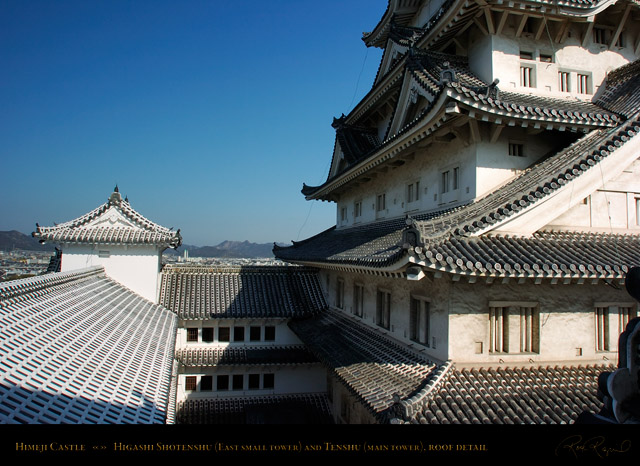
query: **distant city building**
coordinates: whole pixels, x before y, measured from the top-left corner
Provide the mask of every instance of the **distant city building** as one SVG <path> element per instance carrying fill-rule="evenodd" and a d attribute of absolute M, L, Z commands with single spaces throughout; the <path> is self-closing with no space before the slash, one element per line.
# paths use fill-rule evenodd
<path fill-rule="evenodd" d="M 336 202 L 336 226 L 289 247 L 273 247 L 277 259 L 318 268 L 331 310 L 291 326 L 332 372 L 329 390 L 336 422 L 485 423 L 565 423 L 574 421 L 583 410 L 598 410 L 597 375 L 616 362 L 618 336 L 638 313 L 638 303 L 624 291 L 624 275 L 640 261 L 640 106 L 637 3 L 631 2 L 492 2 L 391 0 L 378 25 L 362 39 L 368 47 L 379 47 L 384 51 L 373 87 L 351 112 L 333 120 L 336 137 L 328 178 L 320 187 L 302 186 L 306 199 Z"/>

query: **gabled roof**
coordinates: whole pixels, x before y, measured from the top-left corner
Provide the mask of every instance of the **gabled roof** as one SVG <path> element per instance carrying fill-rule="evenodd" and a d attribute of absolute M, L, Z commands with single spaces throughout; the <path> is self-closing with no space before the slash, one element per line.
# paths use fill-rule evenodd
<path fill-rule="evenodd" d="M 332 369 L 337 378 L 348 388 L 351 393 L 363 403 L 376 418 L 383 421 L 394 415 L 389 411 L 399 400 L 411 404 L 420 399 L 428 388 L 428 381 L 435 381 L 440 377 L 444 367 L 430 361 L 408 347 L 400 344 L 341 312 L 328 310 L 306 319 L 295 319 L 289 322 L 290 327 L 322 362 Z"/>
<path fill-rule="evenodd" d="M 175 232 L 170 229 L 161 226 L 147 219 L 133 209 L 127 199 L 123 200 L 117 186 L 105 204 L 82 216 L 70 221 L 50 227 L 42 227 L 36 223 L 38 229 L 31 235 L 42 242 L 106 244 L 151 244 L 160 246 L 176 248 L 180 246 L 182 239 L 179 230 Z"/>
<path fill-rule="evenodd" d="M 204 319 L 228 317 L 237 318 L 288 318 L 312 313 L 326 307 L 323 294 L 319 284 L 316 271 L 309 268 L 282 266 L 215 267 L 168 265 L 163 268 L 161 280 L 160 303 L 177 314 L 180 319 Z"/>
<path fill-rule="evenodd" d="M 31 423 L 54 424 L 58 423 L 91 424 L 121 423 L 130 424 L 165 423 L 173 414 L 168 411 L 177 319 L 171 312 L 139 296 L 108 278 L 101 266 L 72 272 L 50 274 L 0 284 L 0 423 Z"/>
<path fill-rule="evenodd" d="M 429 102 L 414 119 L 402 125 L 397 120 L 404 117 L 401 107 L 405 102 L 398 102 L 384 140 L 377 144 L 367 144 L 351 145 L 356 149 L 349 152 L 349 158 L 340 170 L 331 170 L 327 179 L 322 185 L 314 187 L 303 185 L 303 194 L 309 199 L 328 199 L 331 192 L 382 163 L 390 161 L 398 150 L 397 146 L 408 137 L 422 139 L 443 126 L 446 122 L 464 114 L 469 118 L 503 124 L 507 123 L 549 129 L 589 131 L 599 128 L 614 128 L 624 119 L 597 103 L 609 103 L 626 93 L 627 100 L 639 92 L 636 80 L 626 79 L 624 88 L 613 80 L 609 92 L 595 103 L 570 99 L 529 95 L 499 90 L 499 83 L 485 83 L 471 72 L 466 58 L 447 54 L 411 49 L 395 73 L 405 74 L 403 87 L 412 79 Z M 348 116 L 340 119 L 337 128 L 358 127 L 360 135 L 366 132 Z"/>

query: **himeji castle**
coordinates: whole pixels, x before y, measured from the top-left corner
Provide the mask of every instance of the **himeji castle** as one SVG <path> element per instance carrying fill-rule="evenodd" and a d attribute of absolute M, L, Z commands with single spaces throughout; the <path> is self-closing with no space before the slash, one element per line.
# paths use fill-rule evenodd
<path fill-rule="evenodd" d="M 378 23 L 362 37 L 365 46 L 383 50 L 378 72 L 370 91 L 352 110 L 333 119 L 335 138 L 327 180 L 319 186 L 301 185 L 306 200 L 336 203 L 336 225 L 309 238 L 272 250 L 283 266 L 211 266 L 162 263 L 162 251 L 182 245 L 181 233 L 146 220 L 116 188 L 103 205 L 76 219 L 48 227 L 37 225 L 34 236 L 59 248 L 47 274 L 0 284 L 0 423 L 357 424 L 567 424 L 592 421 L 615 424 L 639 423 L 637 354 L 640 343 L 639 303 L 628 288 L 640 261 L 640 5 L 633 1 L 390 0 Z"/>

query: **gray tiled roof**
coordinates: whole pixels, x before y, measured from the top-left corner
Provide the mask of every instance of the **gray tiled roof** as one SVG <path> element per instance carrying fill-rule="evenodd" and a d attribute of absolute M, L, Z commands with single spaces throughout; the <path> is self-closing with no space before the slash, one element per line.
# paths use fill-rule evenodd
<path fill-rule="evenodd" d="M 341 312 L 327 310 L 311 318 L 293 320 L 288 324 L 292 329 L 309 347 L 324 364 L 331 368 L 340 381 L 379 419 L 384 420 L 389 416 L 389 411 L 398 400 L 411 404 L 413 399 L 420 398 L 429 379 L 437 378 L 440 368 L 415 352 Z"/>
<path fill-rule="evenodd" d="M 183 348 L 176 351 L 176 359 L 185 366 L 195 367 L 225 365 L 286 365 L 305 364 L 318 362 L 317 358 L 304 346 L 276 346 L 244 347 L 234 347 L 217 348 Z"/>
<path fill-rule="evenodd" d="M 36 232 L 31 233 L 33 237 L 37 238 L 42 242 L 67 243 L 129 244 L 150 244 L 176 248 L 181 245 L 182 238 L 179 231 L 174 231 L 159 225 L 147 219 L 133 209 L 127 199 L 122 199 L 117 187 L 106 203 L 86 214 L 73 220 L 50 227 L 43 227 L 37 224 Z M 109 220 L 117 217 L 121 218 L 128 222 L 126 226 L 114 221 L 113 225 Z M 113 216 L 108 220 L 107 216 Z"/>
<path fill-rule="evenodd" d="M 303 394 L 299 395 L 286 395 L 239 398 L 192 399 L 180 403 L 177 410 L 177 423 L 184 424 L 332 424 L 333 420 L 328 400 L 324 394 Z"/>
<path fill-rule="evenodd" d="M 410 422 L 426 424 L 571 424 L 584 412 L 598 412 L 603 406 L 597 395 L 597 381 L 599 374 L 611 366 L 563 366 L 560 367 L 455 369 L 444 379 L 418 412 L 414 415 Z"/>
<path fill-rule="evenodd" d="M 296 242 L 290 247 L 274 247 L 274 253 L 276 257 L 284 260 L 356 265 L 370 267 L 384 267 L 394 263 L 407 254 L 402 247 L 402 232 L 407 226 L 405 218 L 397 218 L 392 220 L 380 221 L 351 228 L 338 229 L 334 227 L 304 241 Z M 441 215 L 446 211 L 440 211 L 427 214 L 419 215 L 414 218 L 424 220 Z"/>
<path fill-rule="evenodd" d="M 419 258 L 438 270 L 467 275 L 477 274 L 504 277 L 585 278 L 622 279 L 631 267 L 640 265 L 640 237 L 636 235 L 623 235 L 550 231 L 537 233 L 530 237 L 525 237 L 496 235 L 475 237 L 453 237 L 439 244 L 431 244 L 421 251 Z"/>
<path fill-rule="evenodd" d="M 177 314 L 180 319 L 203 319 L 229 317 L 238 318 L 286 318 L 303 315 L 323 309 L 326 305 L 315 271 L 309 268 L 280 266 L 265 266 L 230 267 L 226 268 L 166 265 L 162 272 L 160 298 L 160 303 Z"/>
<path fill-rule="evenodd" d="M 139 296 L 108 278 L 101 266 L 73 272 L 55 273 L 0 284 L 0 423 L 165 423 L 167 415 L 177 319 L 171 312 Z"/>
<path fill-rule="evenodd" d="M 303 185 L 302 193 L 306 196 L 312 196 L 337 179 L 355 165 L 379 154 L 398 139 L 423 123 L 439 101 L 436 97 L 446 91 L 449 99 L 465 106 L 476 114 L 475 119 L 483 115 L 492 121 L 498 118 L 525 121 L 529 124 L 553 125 L 564 129 L 568 127 L 584 130 L 598 128 L 613 128 L 620 124 L 621 117 L 607 109 L 605 104 L 618 100 L 620 95 L 624 95 L 624 102 L 640 100 L 637 80 L 625 79 L 625 87 L 618 85 L 612 80 L 607 99 L 600 99 L 595 103 L 583 101 L 499 91 L 499 86 L 495 88 L 481 80 L 470 71 L 466 57 L 457 56 L 415 49 L 411 49 L 404 59 L 404 67 L 417 81 L 425 92 L 431 95 L 431 102 L 412 120 L 393 134 L 389 133 L 391 121 L 383 142 L 373 145 L 370 140 L 367 144 L 351 144 L 342 169 L 336 173 L 331 174 L 321 186 L 311 186 Z M 346 128 L 358 127 L 347 116 L 339 120 L 341 125 L 333 125 L 340 130 L 335 137 L 344 137 L 341 132 Z M 455 80 L 450 82 L 442 82 L 441 77 L 445 69 L 455 72 Z M 611 109 L 631 110 L 632 106 L 623 107 L 619 104 L 611 105 Z M 361 135 L 366 133 L 365 129 L 359 128 L 357 134 Z"/>

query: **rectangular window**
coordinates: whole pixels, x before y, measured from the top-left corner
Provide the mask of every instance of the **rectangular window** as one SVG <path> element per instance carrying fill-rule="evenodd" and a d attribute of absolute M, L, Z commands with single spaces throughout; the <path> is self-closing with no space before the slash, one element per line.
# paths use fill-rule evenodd
<path fill-rule="evenodd" d="M 364 286 L 360 284 L 354 284 L 354 300 L 353 311 L 356 316 L 363 317 L 364 292 Z"/>
<path fill-rule="evenodd" d="M 530 66 L 520 65 L 520 85 L 523 87 L 534 87 L 533 76 L 533 68 Z"/>
<path fill-rule="evenodd" d="M 636 214 L 636 225 L 640 226 L 640 198 L 636 198 L 635 200 Z"/>
<path fill-rule="evenodd" d="M 609 307 L 596 307 L 595 312 L 595 316 L 596 324 L 595 322 L 596 336 L 596 351 L 609 351 Z"/>
<path fill-rule="evenodd" d="M 264 374 L 263 377 L 263 388 L 266 389 L 273 389 L 274 387 L 274 374 Z"/>
<path fill-rule="evenodd" d="M 377 298 L 376 321 L 377 325 L 386 329 L 390 329 L 390 313 L 391 293 L 387 291 L 378 290 L 377 294 Z"/>
<path fill-rule="evenodd" d="M 276 327 L 274 326 L 265 326 L 265 338 L 264 336 L 265 341 L 275 341 L 276 337 Z"/>
<path fill-rule="evenodd" d="M 188 391 L 194 391 L 196 390 L 197 378 L 194 376 L 189 376 L 185 377 L 185 390 Z"/>
<path fill-rule="evenodd" d="M 250 341 L 260 341 L 261 339 L 261 327 L 257 326 L 251 326 L 250 329 Z"/>
<path fill-rule="evenodd" d="M 243 342 L 245 338 L 245 328 L 240 326 L 235 326 L 234 329 L 234 342 Z"/>
<path fill-rule="evenodd" d="M 251 390 L 255 390 L 260 388 L 260 375 L 258 374 L 249 374 L 248 377 L 248 389 Z"/>
<path fill-rule="evenodd" d="M 406 196 L 407 203 L 413 203 L 419 200 L 420 198 L 420 182 L 418 181 L 413 182 L 415 183 L 411 183 L 407 185 Z"/>
<path fill-rule="evenodd" d="M 235 390 L 243 390 L 243 384 L 244 378 L 242 374 L 237 374 L 232 376 L 232 389 Z"/>
<path fill-rule="evenodd" d="M 453 170 L 453 179 L 452 177 L 453 190 L 455 190 L 459 189 L 459 167 L 455 167 Z"/>
<path fill-rule="evenodd" d="M 354 217 L 357 219 L 361 217 L 362 215 L 362 201 L 356 201 L 354 205 Z"/>
<path fill-rule="evenodd" d="M 533 58 L 533 54 L 532 52 L 524 51 L 520 51 L 520 58 L 523 59 L 532 60 Z"/>
<path fill-rule="evenodd" d="M 202 341 L 205 342 L 213 342 L 214 340 L 214 328 L 212 327 L 203 327 L 202 330 Z"/>
<path fill-rule="evenodd" d="M 618 335 L 625 331 L 627 325 L 633 318 L 637 317 L 637 311 L 635 306 L 631 305 L 632 306 L 619 306 L 618 309 L 619 322 L 619 326 Z"/>
<path fill-rule="evenodd" d="M 489 312 L 490 330 L 489 334 L 490 352 L 497 353 L 539 353 L 540 334 L 539 311 L 536 303 L 523 303 L 521 304 L 511 304 L 503 306 L 497 305 L 492 305 Z"/>
<path fill-rule="evenodd" d="M 213 387 L 213 376 L 202 376 L 200 380 L 200 391 L 212 391 Z"/>
<path fill-rule="evenodd" d="M 187 341 L 190 342 L 197 342 L 198 340 L 198 328 L 187 328 Z"/>
<path fill-rule="evenodd" d="M 230 340 L 230 327 L 219 327 L 218 330 L 218 341 L 223 342 L 229 342 Z"/>
<path fill-rule="evenodd" d="M 625 47 L 624 34 L 625 33 L 621 32 L 618 37 L 614 45 L 615 45 L 615 47 L 621 48 Z"/>
<path fill-rule="evenodd" d="M 513 156 L 522 157 L 524 156 L 524 146 L 522 143 L 510 142 L 509 143 L 509 156 Z"/>
<path fill-rule="evenodd" d="M 553 61 L 553 55 L 545 54 L 540 53 L 540 61 L 546 63 L 552 63 Z"/>
<path fill-rule="evenodd" d="M 558 73 L 559 79 L 559 90 L 562 92 L 570 92 L 570 73 L 568 72 L 561 71 Z"/>
<path fill-rule="evenodd" d="M 593 42 L 597 44 L 601 44 L 606 45 L 607 43 L 607 30 L 603 28 L 595 27 L 593 29 Z"/>
<path fill-rule="evenodd" d="M 581 94 L 588 94 L 589 92 L 589 79 L 587 75 L 581 74 L 577 74 L 577 92 Z"/>
<path fill-rule="evenodd" d="M 336 295 L 336 307 L 343 309 L 344 307 L 344 281 L 342 278 L 338 278 L 337 280 Z"/>
<path fill-rule="evenodd" d="M 450 173 L 447 169 L 447 171 L 441 173 L 441 193 L 445 193 L 449 192 L 450 187 L 449 183 L 450 177 Z"/>
<path fill-rule="evenodd" d="M 219 391 L 224 391 L 229 390 L 229 376 L 227 375 L 218 375 L 216 379 L 217 389 Z"/>
<path fill-rule="evenodd" d="M 346 222 L 347 220 L 347 209 L 346 207 L 342 207 L 341 210 L 341 220 L 342 222 Z"/>
<path fill-rule="evenodd" d="M 410 306 L 410 339 L 429 347 L 430 333 L 430 321 L 429 302 L 423 299 L 411 297 Z"/>
<path fill-rule="evenodd" d="M 377 195 L 376 204 L 376 211 L 379 212 L 386 210 L 386 194 L 382 193 L 384 194 L 381 194 Z"/>

